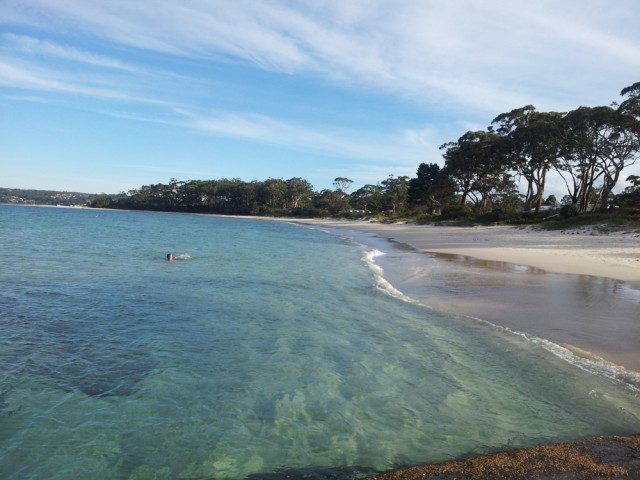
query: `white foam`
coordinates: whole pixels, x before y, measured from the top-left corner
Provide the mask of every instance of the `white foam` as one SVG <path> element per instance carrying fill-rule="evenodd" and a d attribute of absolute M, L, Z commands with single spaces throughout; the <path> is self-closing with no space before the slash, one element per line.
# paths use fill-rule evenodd
<path fill-rule="evenodd" d="M 612 363 L 585 351 L 580 351 L 576 348 L 568 348 L 545 339 L 497 325 L 482 319 L 474 318 L 474 319 L 519 337 L 546 350 L 563 360 L 589 373 L 603 377 L 620 384 L 625 385 L 635 391 L 640 392 L 640 373 L 628 370 L 621 366 Z M 415 299 L 406 295 L 397 289 L 384 278 L 384 270 L 375 262 L 376 258 L 387 254 L 375 249 L 365 250 L 364 260 L 374 273 L 377 288 L 390 295 L 401 300 L 428 308 L 431 308 Z"/>
<path fill-rule="evenodd" d="M 566 347 L 541 338 L 526 336 L 525 334 L 525 338 L 571 364 L 587 372 L 607 378 L 617 383 L 621 383 L 640 393 L 640 373 L 628 370 L 621 366 L 612 363 L 586 352 L 579 354 Z"/>
<path fill-rule="evenodd" d="M 483 319 L 472 317 L 468 317 L 519 337 L 546 350 L 561 359 L 591 374 L 606 378 L 617 383 L 624 385 L 636 392 L 640 392 L 640 372 L 631 371 L 593 355 L 589 352 L 580 351 L 576 348 L 568 348 L 545 339 L 497 325 Z M 342 231 L 323 229 L 325 233 L 334 234 L 363 248 L 364 252 L 363 260 L 374 273 L 377 289 L 393 297 L 412 304 L 419 305 L 426 308 L 433 308 L 403 293 L 384 278 L 384 270 L 376 262 L 376 258 L 387 254 L 358 241 L 354 237 L 345 235 Z"/>
<path fill-rule="evenodd" d="M 640 373 L 628 370 L 622 366 L 607 361 L 586 351 L 573 347 L 564 346 L 542 338 L 525 333 L 516 331 L 507 327 L 499 326 L 485 320 L 473 317 L 476 320 L 489 325 L 495 328 L 519 337 L 534 345 L 538 346 L 551 353 L 557 357 L 578 368 L 591 374 L 606 378 L 616 383 L 625 385 L 633 391 L 640 392 Z"/>

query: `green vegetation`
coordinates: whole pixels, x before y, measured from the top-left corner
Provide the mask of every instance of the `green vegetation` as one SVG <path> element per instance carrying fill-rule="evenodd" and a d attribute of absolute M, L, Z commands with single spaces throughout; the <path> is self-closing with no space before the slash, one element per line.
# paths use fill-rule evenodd
<path fill-rule="evenodd" d="M 541 223 L 551 228 L 606 224 L 623 228 L 637 228 L 640 211 L 640 177 L 632 174 L 625 179 L 630 185 L 621 193 L 614 195 L 613 188 L 623 177 L 623 172 L 640 158 L 640 82 L 621 90 L 622 103 L 604 107 L 581 107 L 567 113 L 539 112 L 530 105 L 498 115 L 486 130 L 468 131 L 457 140 L 442 144 L 444 165 L 422 163 L 418 166 L 415 178 L 390 176 L 374 185 L 368 184 L 351 193 L 347 192 L 354 181 L 345 177 L 335 178 L 332 189 L 316 192 L 308 181 L 298 178 L 246 182 L 238 179 L 200 180 L 179 181 L 172 178 L 168 184 L 151 184 L 117 195 L 102 194 L 83 199 L 80 194 L 36 195 L 37 191 L 21 191 L 20 203 L 76 204 L 88 201 L 91 207 L 244 215 L 369 218 L 385 221 L 444 222 L 461 224 L 490 223 L 526 224 Z M 554 172 L 565 182 L 567 194 L 559 201 L 554 195 L 544 196 L 549 172 Z M 18 201 L 15 191 L 4 189 L 1 201 Z M 524 195 L 518 191 L 518 182 L 528 186 Z"/>
<path fill-rule="evenodd" d="M 58 205 L 69 206 L 88 205 L 97 195 L 75 192 L 64 192 L 44 190 L 34 190 L 16 189 L 0 188 L 0 203 L 26 204 L 29 205 Z"/>
<path fill-rule="evenodd" d="M 640 82 L 622 90 L 623 103 L 605 107 L 581 107 L 568 113 L 540 112 L 530 105 L 498 115 L 486 131 L 468 131 L 457 140 L 443 144 L 444 168 L 435 163 L 419 165 L 415 178 L 390 176 L 374 185 L 368 184 L 350 194 L 346 192 L 353 182 L 344 176 L 334 179 L 333 188 L 316 193 L 308 182 L 299 178 L 244 182 L 238 179 L 180 181 L 173 179 L 167 184 L 147 185 L 115 197 L 100 195 L 92 201 L 90 206 L 99 207 L 246 215 L 301 216 L 317 216 L 351 218 L 373 218 L 383 221 L 532 224 L 565 225 L 597 218 L 594 222 L 633 223 L 640 208 L 640 177 L 631 175 L 626 180 L 631 184 L 622 194 L 614 195 L 613 189 L 625 169 L 637 162 L 640 151 Z M 545 198 L 546 177 L 552 170 L 564 180 L 568 192 L 560 203 L 553 194 Z M 527 193 L 519 194 L 516 181 L 525 181 Z"/>

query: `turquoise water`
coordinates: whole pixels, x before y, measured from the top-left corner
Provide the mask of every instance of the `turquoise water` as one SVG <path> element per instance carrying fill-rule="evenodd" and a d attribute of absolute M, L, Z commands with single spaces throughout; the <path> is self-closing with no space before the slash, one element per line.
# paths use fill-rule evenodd
<path fill-rule="evenodd" d="M 389 294 L 372 263 L 375 253 L 335 235 L 281 222 L 137 212 L 118 212 L 0 205 L 1 268 L 0 272 L 0 478 L 7 479 L 238 479 L 280 472 L 283 477 L 349 478 L 402 465 L 438 461 L 459 456 L 594 434 L 623 434 L 640 432 L 639 392 L 630 386 L 579 369 L 532 341 L 469 318 L 448 316 Z M 183 257 L 173 263 L 165 260 L 167 251 Z"/>

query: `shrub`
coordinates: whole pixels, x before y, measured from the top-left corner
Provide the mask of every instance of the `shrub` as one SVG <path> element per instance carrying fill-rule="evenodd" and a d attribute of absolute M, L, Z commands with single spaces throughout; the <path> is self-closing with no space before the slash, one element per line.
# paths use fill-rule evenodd
<path fill-rule="evenodd" d="M 561 208 L 560 213 L 563 218 L 569 218 L 577 216 L 579 213 L 577 207 L 573 204 L 569 204 L 565 205 Z"/>
<path fill-rule="evenodd" d="M 444 210 L 440 216 L 440 220 L 470 220 L 474 218 L 474 213 L 472 209 L 469 205 L 453 205 L 448 207 Z"/>

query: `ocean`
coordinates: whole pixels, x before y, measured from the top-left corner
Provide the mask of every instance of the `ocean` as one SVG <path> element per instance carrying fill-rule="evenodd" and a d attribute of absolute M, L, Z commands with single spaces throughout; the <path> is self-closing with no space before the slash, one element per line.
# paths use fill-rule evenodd
<path fill-rule="evenodd" d="M 447 314 L 416 301 L 390 284 L 378 262 L 393 245 L 373 244 L 318 228 L 276 221 L 176 214 L 0 205 L 0 329 L 0 479 L 173 479 L 354 478 L 397 467 L 599 434 L 627 434 L 640 432 L 640 390 L 632 384 L 569 361 L 544 343 L 470 317 Z M 178 257 L 174 262 L 165 261 L 169 251 Z"/>

